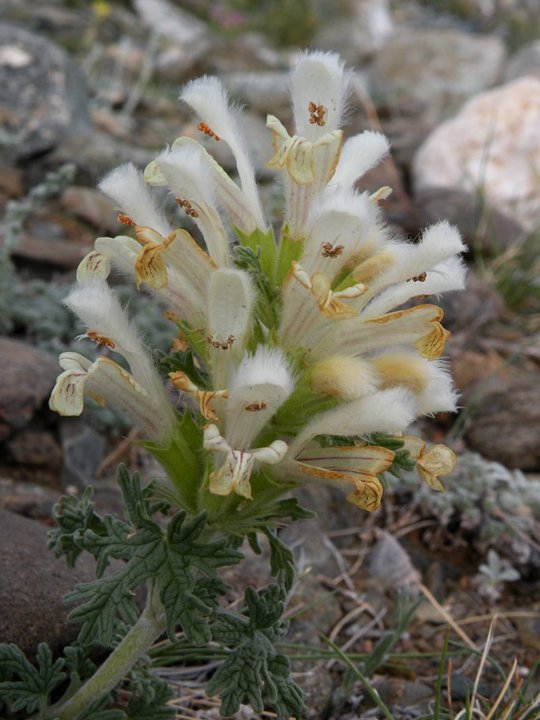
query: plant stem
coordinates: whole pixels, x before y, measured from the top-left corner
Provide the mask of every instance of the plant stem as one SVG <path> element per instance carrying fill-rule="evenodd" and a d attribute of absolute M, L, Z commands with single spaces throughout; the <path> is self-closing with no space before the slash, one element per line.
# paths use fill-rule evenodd
<path fill-rule="evenodd" d="M 96 700 L 113 689 L 129 671 L 137 661 L 148 649 L 164 630 L 166 626 L 164 610 L 155 591 L 149 587 L 146 606 L 139 618 L 124 638 L 107 659 L 98 669 L 93 676 L 84 683 L 71 698 L 64 702 L 60 702 L 52 711 L 59 720 L 76 720 L 82 712 Z"/>

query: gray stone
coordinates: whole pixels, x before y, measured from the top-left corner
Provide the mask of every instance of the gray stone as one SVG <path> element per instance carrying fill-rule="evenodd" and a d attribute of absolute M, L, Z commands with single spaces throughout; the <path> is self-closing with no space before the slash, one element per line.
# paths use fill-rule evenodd
<path fill-rule="evenodd" d="M 49 396 L 59 370 L 57 362 L 51 355 L 42 351 L 35 349 L 24 343 L 13 339 L 0 338 L 0 366 L 2 370 L 2 381 L 0 385 L 0 440 L 4 439 L 15 429 L 22 428 L 27 424 Z"/>
<path fill-rule="evenodd" d="M 313 40 L 314 47 L 329 51 L 337 51 L 349 63 L 355 65 L 368 59 L 384 45 L 388 38 L 396 29 L 388 0 L 354 0 L 349 5 L 348 17 L 333 18 L 332 22 L 324 23 Z"/>
<path fill-rule="evenodd" d="M 76 268 L 85 255 L 92 249 L 92 243 L 80 243 L 52 236 L 54 232 L 59 230 L 53 223 L 43 223 L 43 228 L 35 227 L 36 234 L 24 234 L 19 237 L 13 248 L 13 256 L 41 264 L 61 269 L 70 270 Z"/>
<path fill-rule="evenodd" d="M 86 91 L 84 77 L 61 49 L 45 39 L 14 26 L 0 23 L 0 147 L 7 158 L 15 159 L 26 158 L 47 151 L 61 143 L 66 135 L 78 132 L 89 126 Z"/>
<path fill-rule="evenodd" d="M 78 419 L 63 419 L 60 429 L 60 434 L 64 460 L 61 477 L 62 487 L 74 486 L 82 489 L 94 481 L 97 469 L 102 458 L 105 448 L 105 439 L 95 430 Z"/>
<path fill-rule="evenodd" d="M 540 444 L 538 440 L 540 436 L 540 373 L 531 371 L 521 371 L 508 377 L 503 387 L 498 386 L 493 389 L 489 389 L 479 398 L 471 409 L 471 416 L 466 438 L 469 446 L 487 459 L 494 460 L 510 468 L 519 468 L 523 470 L 538 470 L 540 466 Z"/>
<path fill-rule="evenodd" d="M 430 29 L 429 32 L 418 30 L 401 30 L 390 37 L 382 49 L 376 54 L 373 65 L 373 90 L 375 100 L 397 108 L 408 107 L 412 104 L 436 117 L 447 115 L 461 105 L 463 101 L 497 82 L 501 76 L 505 57 L 505 47 L 497 36 L 477 36 L 456 30 L 442 30 Z"/>
<path fill-rule="evenodd" d="M 58 470 L 62 463 L 62 451 L 52 433 L 44 430 L 38 430 L 27 428 L 24 429 L 6 442 L 11 461 L 25 465 L 42 467 L 44 466 L 52 470 Z"/>
<path fill-rule="evenodd" d="M 68 137 L 63 143 L 50 153 L 50 160 L 52 164 L 59 164 L 67 162 L 74 162 L 83 178 L 89 185 L 95 184 L 108 172 L 117 165 L 127 162 L 132 162 L 143 169 L 151 160 L 155 159 L 155 152 L 138 147 L 133 142 L 129 143 L 110 136 L 107 132 L 97 130 L 81 135 Z"/>
<path fill-rule="evenodd" d="M 94 188 L 77 186 L 71 186 L 66 189 L 62 195 L 61 200 L 62 207 L 69 212 L 93 226 L 101 234 L 116 233 L 118 229 L 118 225 L 116 207 L 102 192 Z"/>
<path fill-rule="evenodd" d="M 167 0 L 134 0 L 134 8 L 147 26 L 159 37 L 167 41 L 166 46 L 158 52 L 155 62 L 156 72 L 166 79 L 175 80 L 179 82 L 186 73 L 197 61 L 208 53 L 211 47 L 211 39 L 206 24 L 194 16 Z"/>
<path fill-rule="evenodd" d="M 289 72 L 271 71 L 261 72 L 233 72 L 222 75 L 221 79 L 233 98 L 237 99 L 246 104 L 249 110 L 263 115 L 274 114 L 285 123 L 291 114 L 290 105 L 289 82 L 290 76 Z"/>
<path fill-rule="evenodd" d="M 47 548 L 46 528 L 38 522 L 21 517 L 8 511 L 0 510 L 0 608 L 0 642 L 15 643 L 26 653 L 32 656 L 40 642 L 47 642 L 55 653 L 74 640 L 78 632 L 78 626 L 67 622 L 67 609 L 62 599 L 79 582 L 88 582 L 95 578 L 93 559 L 88 556 L 79 557 L 75 570 L 68 568 L 64 559 L 55 559 L 53 554 Z"/>
<path fill-rule="evenodd" d="M 490 256 L 499 255 L 523 237 L 523 228 L 516 220 L 500 211 L 494 203 L 486 209 L 482 204 L 482 199 L 479 193 L 471 191 L 467 192 L 456 188 L 443 188 L 427 187 L 419 189 L 415 192 L 415 203 L 421 225 L 426 226 L 442 220 L 447 220 L 457 226 L 473 253 L 478 252 Z M 419 161 L 415 161 L 415 166 L 420 168 Z"/>
<path fill-rule="evenodd" d="M 510 81 L 524 76 L 540 78 L 540 39 L 522 48 L 514 55 L 510 59 L 507 66 L 505 74 L 505 80 Z"/>

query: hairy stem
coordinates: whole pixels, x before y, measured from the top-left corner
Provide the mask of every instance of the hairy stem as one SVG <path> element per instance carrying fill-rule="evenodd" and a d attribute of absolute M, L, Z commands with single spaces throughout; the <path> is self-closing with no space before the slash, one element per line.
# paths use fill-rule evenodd
<path fill-rule="evenodd" d="M 52 710 L 55 716 L 62 720 L 76 720 L 82 712 L 101 696 L 111 691 L 122 679 L 164 630 L 166 626 L 164 610 L 158 597 L 153 588 L 149 587 L 147 603 L 145 608 L 138 620 L 128 633 L 103 664 L 98 669 L 93 676 L 86 681 L 73 696 L 65 702 L 61 701 Z"/>

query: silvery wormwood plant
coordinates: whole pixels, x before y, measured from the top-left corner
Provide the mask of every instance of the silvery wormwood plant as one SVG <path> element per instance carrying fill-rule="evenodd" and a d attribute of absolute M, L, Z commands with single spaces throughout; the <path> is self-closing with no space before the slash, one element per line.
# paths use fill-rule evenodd
<path fill-rule="evenodd" d="M 221 696 L 221 714 L 231 715 L 245 702 L 258 712 L 270 707 L 280 720 L 303 714 L 303 693 L 289 675 L 289 663 L 275 646 L 288 630 L 281 614 L 294 577 L 293 553 L 277 538 L 278 525 L 308 515 L 288 493 L 298 485 L 325 483 L 347 489 L 347 501 L 370 512 L 381 504 L 383 473 L 416 466 L 421 477 L 435 489 L 443 489 L 438 477 L 453 470 L 454 454 L 442 444 L 428 449 L 421 439 L 402 434 L 414 418 L 439 411 L 453 411 L 457 400 L 441 357 L 448 334 L 441 324 L 442 310 L 424 298 L 464 287 L 463 244 L 457 231 L 445 222 L 430 227 L 415 244 L 391 237 L 377 205 L 391 191 L 386 187 L 371 195 L 354 190 L 355 181 L 389 152 L 384 136 L 367 131 L 344 142 L 340 127 L 350 79 L 337 55 L 314 52 L 304 55 L 290 77 L 295 129 L 293 136 L 273 115 L 267 119 L 274 149 L 268 165 L 281 173 L 286 211 L 277 242 L 263 213 L 239 115 L 216 78 L 206 77 L 189 83 L 180 98 L 197 112 L 205 142 L 226 142 L 235 157 L 239 183 L 233 181 L 198 141 L 181 136 L 140 174 L 130 163 L 111 172 L 99 186 L 120 207 L 128 235 L 100 238 L 78 269 L 77 283 L 65 302 L 87 327 L 84 337 L 100 346 L 102 353 L 94 362 L 73 351 L 60 355 L 61 371 L 49 402 L 52 409 L 66 416 L 80 416 L 86 397 L 118 407 L 139 427 L 145 446 L 163 466 L 164 478 L 144 487 L 122 467 L 118 476 L 125 501 L 125 519 L 96 513 L 88 490 L 81 499 L 63 498 L 56 508 L 57 528 L 51 534 L 50 546 L 72 564 L 83 550 L 97 558 L 97 581 L 79 585 L 66 600 L 76 606 L 69 617 L 82 625 L 77 644 L 54 662 L 47 646 L 40 646 L 36 668 L 13 646 L 2 646 L 1 697 L 14 713 L 61 720 L 169 717 L 166 687 L 146 672 L 148 649 L 165 631 L 171 639 L 179 629 L 193 645 L 219 644 L 226 657 L 207 685 L 208 694 Z M 155 359 L 136 332 L 106 279 L 112 267 L 127 275 L 164 306 L 177 331 L 171 354 Z M 240 562 L 245 539 L 258 551 L 261 534 L 268 539 L 274 584 L 262 590 L 246 589 L 242 614 L 225 609 L 219 568 Z M 185 229 L 171 227 L 151 188 L 165 188 L 200 231 L 204 250 Z M 97 670 L 86 656 L 95 645 L 111 650 Z M 140 585 L 146 588 L 144 610 L 134 595 Z"/>

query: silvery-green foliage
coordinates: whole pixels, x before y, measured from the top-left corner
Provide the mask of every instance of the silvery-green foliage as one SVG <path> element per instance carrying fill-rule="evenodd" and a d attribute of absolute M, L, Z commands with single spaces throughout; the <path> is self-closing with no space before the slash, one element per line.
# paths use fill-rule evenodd
<path fill-rule="evenodd" d="M 491 602 L 497 601 L 500 597 L 502 593 L 504 583 L 516 581 L 520 579 L 520 573 L 506 560 L 502 559 L 498 553 L 494 550 L 490 549 L 487 554 L 487 560 L 479 566 L 479 573 L 472 579 L 481 595 Z"/>
<path fill-rule="evenodd" d="M 459 544 L 465 541 L 474 547 L 479 554 L 483 555 L 491 548 L 497 551 L 502 558 L 509 557 L 521 572 L 540 566 L 540 558 L 526 540 L 540 516 L 540 481 L 526 477 L 520 470 L 511 470 L 496 462 L 489 461 L 474 453 L 467 453 L 459 457 L 455 472 L 445 480 L 446 493 L 430 493 L 427 487 L 418 487 L 418 481 L 414 473 L 405 473 L 400 481 L 390 479 L 390 485 L 397 492 L 411 493 L 411 502 L 423 516 L 435 516 L 440 533 L 451 524 L 453 529 L 445 535 L 445 545 L 449 542 Z"/>

